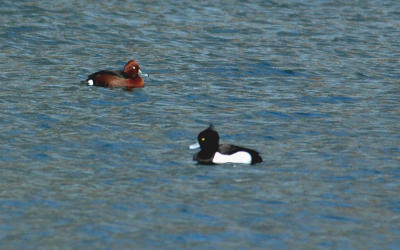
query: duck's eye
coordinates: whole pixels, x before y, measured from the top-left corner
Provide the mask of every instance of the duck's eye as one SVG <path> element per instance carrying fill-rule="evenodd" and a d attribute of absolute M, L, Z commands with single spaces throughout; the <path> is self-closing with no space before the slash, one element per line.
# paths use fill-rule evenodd
<path fill-rule="evenodd" d="M 206 139 L 207 138 L 202 137 L 201 140 L 202 141 L 204 142 Z"/>
<path fill-rule="evenodd" d="M 136 67 L 135 66 L 132 67 L 135 71 Z"/>

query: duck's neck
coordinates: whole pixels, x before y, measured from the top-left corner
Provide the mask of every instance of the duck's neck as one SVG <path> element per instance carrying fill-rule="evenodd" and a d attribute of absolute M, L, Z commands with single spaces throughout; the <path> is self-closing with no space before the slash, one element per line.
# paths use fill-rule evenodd
<path fill-rule="evenodd" d="M 203 159 L 209 159 L 213 157 L 216 152 L 217 152 L 218 148 L 210 147 L 212 148 L 208 147 L 206 148 L 208 149 L 201 149 L 200 153 L 199 151 L 199 156 Z"/>

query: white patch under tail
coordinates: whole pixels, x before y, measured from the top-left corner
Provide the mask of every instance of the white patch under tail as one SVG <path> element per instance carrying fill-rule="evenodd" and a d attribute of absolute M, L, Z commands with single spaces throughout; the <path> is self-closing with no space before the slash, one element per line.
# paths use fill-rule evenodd
<path fill-rule="evenodd" d="M 251 164 L 252 159 L 251 155 L 247 152 L 243 151 L 239 151 L 231 155 L 225 155 L 218 152 L 216 152 L 213 159 L 213 163 L 219 164 L 228 163 L 238 163 Z"/>
<path fill-rule="evenodd" d="M 94 85 L 94 81 L 92 79 L 88 79 L 90 80 L 87 80 L 87 82 L 89 86 L 93 86 Z"/>

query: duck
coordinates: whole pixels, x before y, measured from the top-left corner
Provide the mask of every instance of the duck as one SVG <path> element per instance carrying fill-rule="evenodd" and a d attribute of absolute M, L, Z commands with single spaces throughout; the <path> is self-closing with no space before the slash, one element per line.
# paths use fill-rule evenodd
<path fill-rule="evenodd" d="M 210 165 L 215 164 L 234 163 L 253 164 L 259 163 L 263 161 L 262 158 L 257 151 L 244 147 L 227 144 L 219 144 L 219 135 L 214 126 L 210 125 L 207 129 L 204 130 L 199 133 L 197 138 L 198 142 L 189 146 L 190 149 L 198 149 L 198 148 L 202 149 L 193 156 L 193 160 L 198 162 L 200 164 L 206 164 Z"/>
<path fill-rule="evenodd" d="M 147 74 L 143 74 L 138 63 L 134 60 L 129 60 L 125 65 L 123 70 L 113 70 L 115 71 L 107 70 L 102 70 L 94 73 L 88 76 L 86 83 L 90 86 L 97 86 L 113 88 L 114 87 L 124 87 L 129 89 L 136 88 L 140 88 L 144 87 L 144 79 L 140 76 L 148 76 Z"/>

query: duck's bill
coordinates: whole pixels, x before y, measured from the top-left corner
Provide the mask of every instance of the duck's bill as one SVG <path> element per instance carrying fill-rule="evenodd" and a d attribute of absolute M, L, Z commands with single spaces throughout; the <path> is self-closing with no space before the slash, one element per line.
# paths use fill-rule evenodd
<path fill-rule="evenodd" d="M 147 77 L 150 75 L 143 73 L 139 68 L 139 71 L 138 72 L 140 77 Z"/>
<path fill-rule="evenodd" d="M 200 144 L 198 142 L 189 146 L 189 149 L 196 149 L 200 148 Z"/>

